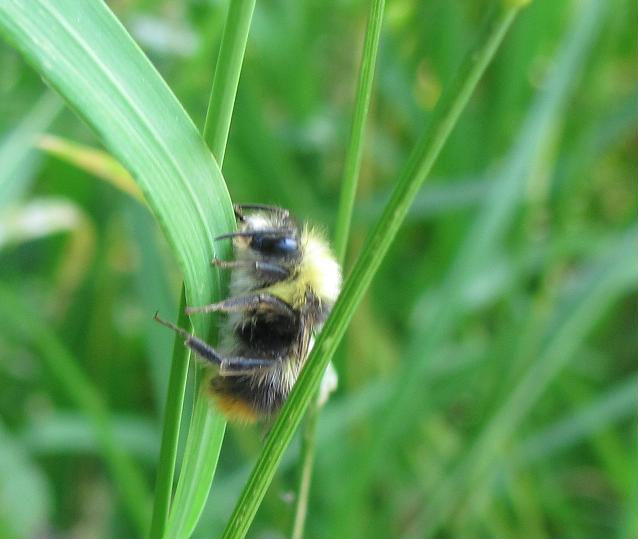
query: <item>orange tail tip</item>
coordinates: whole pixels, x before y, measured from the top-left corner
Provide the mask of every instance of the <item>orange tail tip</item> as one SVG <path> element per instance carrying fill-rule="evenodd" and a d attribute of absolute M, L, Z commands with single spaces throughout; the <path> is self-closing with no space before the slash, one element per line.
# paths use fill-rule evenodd
<path fill-rule="evenodd" d="M 217 393 L 213 393 L 214 399 L 217 406 L 230 421 L 246 424 L 254 423 L 258 419 L 257 412 L 249 404 L 244 401 L 239 400 L 231 396 Z"/>

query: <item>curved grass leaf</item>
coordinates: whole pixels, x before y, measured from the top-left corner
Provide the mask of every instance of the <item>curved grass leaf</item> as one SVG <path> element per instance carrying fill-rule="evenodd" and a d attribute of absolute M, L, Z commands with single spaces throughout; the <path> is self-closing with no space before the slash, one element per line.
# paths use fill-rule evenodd
<path fill-rule="evenodd" d="M 207 303 L 220 295 L 220 281 L 217 272 L 211 269 L 208 262 L 214 255 L 223 257 L 224 253 L 216 252 L 213 238 L 235 225 L 229 196 L 219 168 L 191 120 L 151 64 L 103 2 L 77 2 L 73 0 L 36 0 L 27 4 L 19 0 L 7 0 L 0 3 L 0 30 L 37 70 L 98 133 L 109 150 L 132 174 L 173 249 L 183 274 L 187 303 L 195 305 Z M 223 432 L 224 421 L 207 407 L 205 416 L 210 436 Z M 208 333 L 210 318 L 198 317 L 194 322 L 196 332 L 202 336 Z"/>
<path fill-rule="evenodd" d="M 81 2 L 70 0 L 37 0 L 26 3 L 19 0 L 5 0 L 0 5 L 0 31 L 85 120 L 96 130 L 112 154 L 131 172 L 172 246 L 184 275 L 187 299 L 192 305 L 208 301 L 219 293 L 219 277 L 207 266 L 214 249 L 213 237 L 234 225 L 229 195 L 219 169 L 192 122 L 160 76 L 104 3 L 95 1 Z M 196 319 L 197 332 L 203 335 L 207 330 L 205 318 Z"/>
<path fill-rule="evenodd" d="M 89 146 L 80 144 L 61 137 L 45 134 L 38 140 L 38 147 L 44 151 L 90 174 L 102 179 L 139 202 L 145 203 L 144 197 L 138 186 L 125 168 L 108 153 Z"/>

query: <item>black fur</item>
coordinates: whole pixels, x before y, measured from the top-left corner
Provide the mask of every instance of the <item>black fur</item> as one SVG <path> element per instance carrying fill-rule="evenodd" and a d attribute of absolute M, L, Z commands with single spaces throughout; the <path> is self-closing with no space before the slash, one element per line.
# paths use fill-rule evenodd
<path fill-rule="evenodd" d="M 299 315 L 295 311 L 293 316 L 275 315 L 265 312 L 253 311 L 247 315 L 242 324 L 237 327 L 235 331 L 239 345 L 238 355 L 243 356 L 248 354 L 275 359 L 284 358 L 295 352 L 296 344 L 300 338 L 301 327 Z"/>

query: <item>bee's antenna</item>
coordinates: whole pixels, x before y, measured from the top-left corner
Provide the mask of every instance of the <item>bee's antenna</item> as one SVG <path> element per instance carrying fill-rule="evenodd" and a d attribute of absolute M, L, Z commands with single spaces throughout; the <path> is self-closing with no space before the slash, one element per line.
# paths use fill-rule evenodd
<path fill-rule="evenodd" d="M 295 231 L 291 229 L 261 229 L 259 230 L 237 231 L 223 234 L 218 236 L 214 238 L 215 241 L 237 237 L 265 236 L 284 237 L 291 235 L 295 233 Z"/>

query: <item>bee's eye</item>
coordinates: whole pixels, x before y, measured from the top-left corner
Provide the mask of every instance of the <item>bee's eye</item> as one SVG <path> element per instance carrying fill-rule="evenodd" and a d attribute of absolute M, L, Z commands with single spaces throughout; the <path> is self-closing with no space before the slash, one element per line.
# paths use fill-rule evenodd
<path fill-rule="evenodd" d="M 297 252 L 298 246 L 296 239 L 292 237 L 279 237 L 254 235 L 252 239 L 251 244 L 252 249 L 256 250 L 266 255 L 282 256 L 294 254 Z"/>

